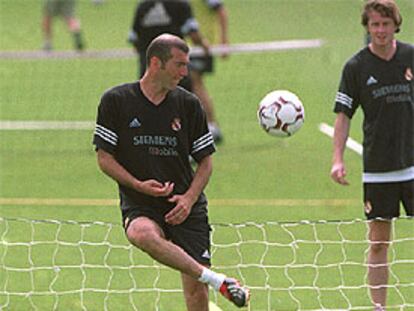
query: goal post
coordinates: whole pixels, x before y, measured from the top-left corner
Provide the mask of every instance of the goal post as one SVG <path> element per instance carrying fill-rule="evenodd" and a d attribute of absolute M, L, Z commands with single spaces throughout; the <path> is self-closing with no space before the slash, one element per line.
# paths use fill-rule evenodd
<path fill-rule="evenodd" d="M 55 310 L 184 310 L 184 303 L 178 273 L 157 263 L 128 243 L 121 226 L 113 223 L 48 220 L 36 220 L 21 218 L 0 218 L 0 309 Z M 238 278 L 251 289 L 252 295 L 250 310 L 370 310 L 369 287 L 367 283 L 367 251 L 369 243 L 367 236 L 368 222 L 364 220 L 343 221 L 313 221 L 228 224 L 216 223 L 212 225 L 212 245 L 213 269 Z M 414 237 L 411 218 L 405 217 L 393 220 L 393 237 L 389 250 L 389 268 L 388 301 L 390 310 L 404 310 L 414 307 Z M 223 309 L 228 304 L 221 296 L 211 292 L 211 300 Z"/>

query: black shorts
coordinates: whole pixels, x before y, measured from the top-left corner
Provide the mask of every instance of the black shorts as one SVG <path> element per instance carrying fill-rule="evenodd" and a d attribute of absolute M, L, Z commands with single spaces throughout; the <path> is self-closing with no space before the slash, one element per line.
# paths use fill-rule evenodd
<path fill-rule="evenodd" d="M 75 0 L 68 0 L 64 1 L 60 0 L 46 0 L 44 5 L 46 6 L 44 7 L 46 14 L 49 16 L 58 16 L 60 15 L 66 18 L 74 17 L 75 4 Z"/>
<path fill-rule="evenodd" d="M 198 262 L 209 267 L 211 265 L 210 254 L 211 254 L 210 247 L 210 234 L 211 228 L 208 222 L 207 207 L 205 206 L 194 206 L 189 216 L 182 224 L 173 226 L 164 221 L 164 215 L 171 209 L 135 206 L 131 206 L 129 203 L 129 206 L 122 206 L 122 221 L 125 231 L 126 231 L 132 220 L 138 217 L 144 216 L 152 220 L 157 223 L 164 233 L 166 238 L 183 249 L 188 254 Z"/>
<path fill-rule="evenodd" d="M 363 187 L 364 193 L 364 202 L 365 214 L 368 219 L 382 218 L 389 219 L 400 216 L 400 202 L 403 206 L 407 216 L 414 216 L 414 180 L 409 180 L 411 181 L 386 183 L 364 183 Z"/>
<path fill-rule="evenodd" d="M 195 71 L 201 74 L 206 73 L 212 73 L 214 68 L 213 64 L 214 62 L 213 57 L 212 55 L 209 55 L 205 56 L 190 56 L 190 70 Z"/>

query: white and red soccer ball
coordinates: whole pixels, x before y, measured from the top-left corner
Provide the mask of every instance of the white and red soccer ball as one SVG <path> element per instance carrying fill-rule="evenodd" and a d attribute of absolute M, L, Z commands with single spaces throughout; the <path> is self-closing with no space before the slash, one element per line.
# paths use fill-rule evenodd
<path fill-rule="evenodd" d="M 260 125 L 267 133 L 273 136 L 286 137 L 290 136 L 297 132 L 303 125 L 305 117 L 304 107 L 300 99 L 292 92 L 285 90 L 276 90 L 269 93 L 261 100 L 257 111 L 257 115 Z"/>

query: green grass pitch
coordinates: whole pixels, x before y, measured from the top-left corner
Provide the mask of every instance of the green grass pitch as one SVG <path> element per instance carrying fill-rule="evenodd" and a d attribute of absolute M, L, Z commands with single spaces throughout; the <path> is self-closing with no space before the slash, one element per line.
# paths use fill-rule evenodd
<path fill-rule="evenodd" d="M 206 191 L 210 201 L 210 219 L 213 224 L 214 266 L 217 270 L 239 277 L 253 289 L 250 310 L 288 310 L 349 309 L 356 306 L 368 308 L 369 302 L 365 281 L 364 255 L 366 248 L 366 224 L 360 221 L 340 223 L 335 221 L 363 218 L 361 199 L 361 157 L 348 149 L 346 157 L 350 186 L 341 188 L 329 179 L 332 146 L 330 138 L 318 131 L 321 121 L 332 125 L 335 116 L 331 111 L 343 63 L 363 45 L 363 30 L 359 23 L 362 0 L 226 0 L 230 21 L 230 39 L 235 43 L 298 39 L 322 39 L 326 43 L 318 49 L 233 55 L 224 60 L 217 57 L 215 74 L 205 79 L 215 104 L 216 114 L 224 134 L 224 140 L 214 157 L 214 172 Z M 184 307 L 178 273 L 157 265 L 145 255 L 129 246 L 119 225 L 120 217 L 115 183 L 98 171 L 92 143 L 92 130 L 0 131 L 0 309 L 13 310 L 148 310 L 181 311 Z M 94 121 L 100 96 L 108 87 L 136 79 L 137 62 L 135 58 L 105 59 L 0 59 L 0 121 Z M 80 0 L 77 7 L 88 50 L 129 49 L 126 39 L 136 4 L 136 0 L 105 0 L 104 4 L 96 6 L 89 0 Z M 37 51 L 42 47 L 41 22 L 41 0 L 0 0 L 0 51 Z M 265 94 L 273 89 L 288 89 L 299 95 L 305 105 L 306 119 L 303 128 L 291 138 L 280 139 L 269 136 L 260 128 L 256 119 L 257 104 Z M 391 254 L 393 274 L 389 284 L 411 284 L 411 286 L 392 286 L 389 293 L 389 305 L 411 305 L 404 310 L 414 309 L 414 298 L 412 263 L 414 256 L 412 220 L 401 220 L 396 223 L 395 235 L 401 241 L 393 245 Z M 404 20 L 398 40 L 414 42 L 414 6 L 412 0 L 398 0 Z M 62 21 L 54 21 L 55 50 L 72 50 L 72 40 Z M 361 142 L 361 111 L 352 122 L 351 137 Z M 237 310 L 212 292 L 212 300 L 223 310 Z M 52 219 L 60 222 L 28 222 L 17 218 L 41 220 Z M 4 291 L 33 295 L 6 295 Z M 301 223 L 303 219 L 317 222 Z"/>

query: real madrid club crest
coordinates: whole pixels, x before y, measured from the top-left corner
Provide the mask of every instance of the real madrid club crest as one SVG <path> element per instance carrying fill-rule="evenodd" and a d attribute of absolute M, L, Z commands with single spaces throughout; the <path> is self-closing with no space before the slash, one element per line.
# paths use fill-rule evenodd
<path fill-rule="evenodd" d="M 172 129 L 177 132 L 181 129 L 181 122 L 180 118 L 175 118 L 172 120 L 171 127 Z"/>
<path fill-rule="evenodd" d="M 405 79 L 408 81 L 412 81 L 413 79 L 413 73 L 410 67 L 407 67 L 406 71 L 405 72 Z"/>

